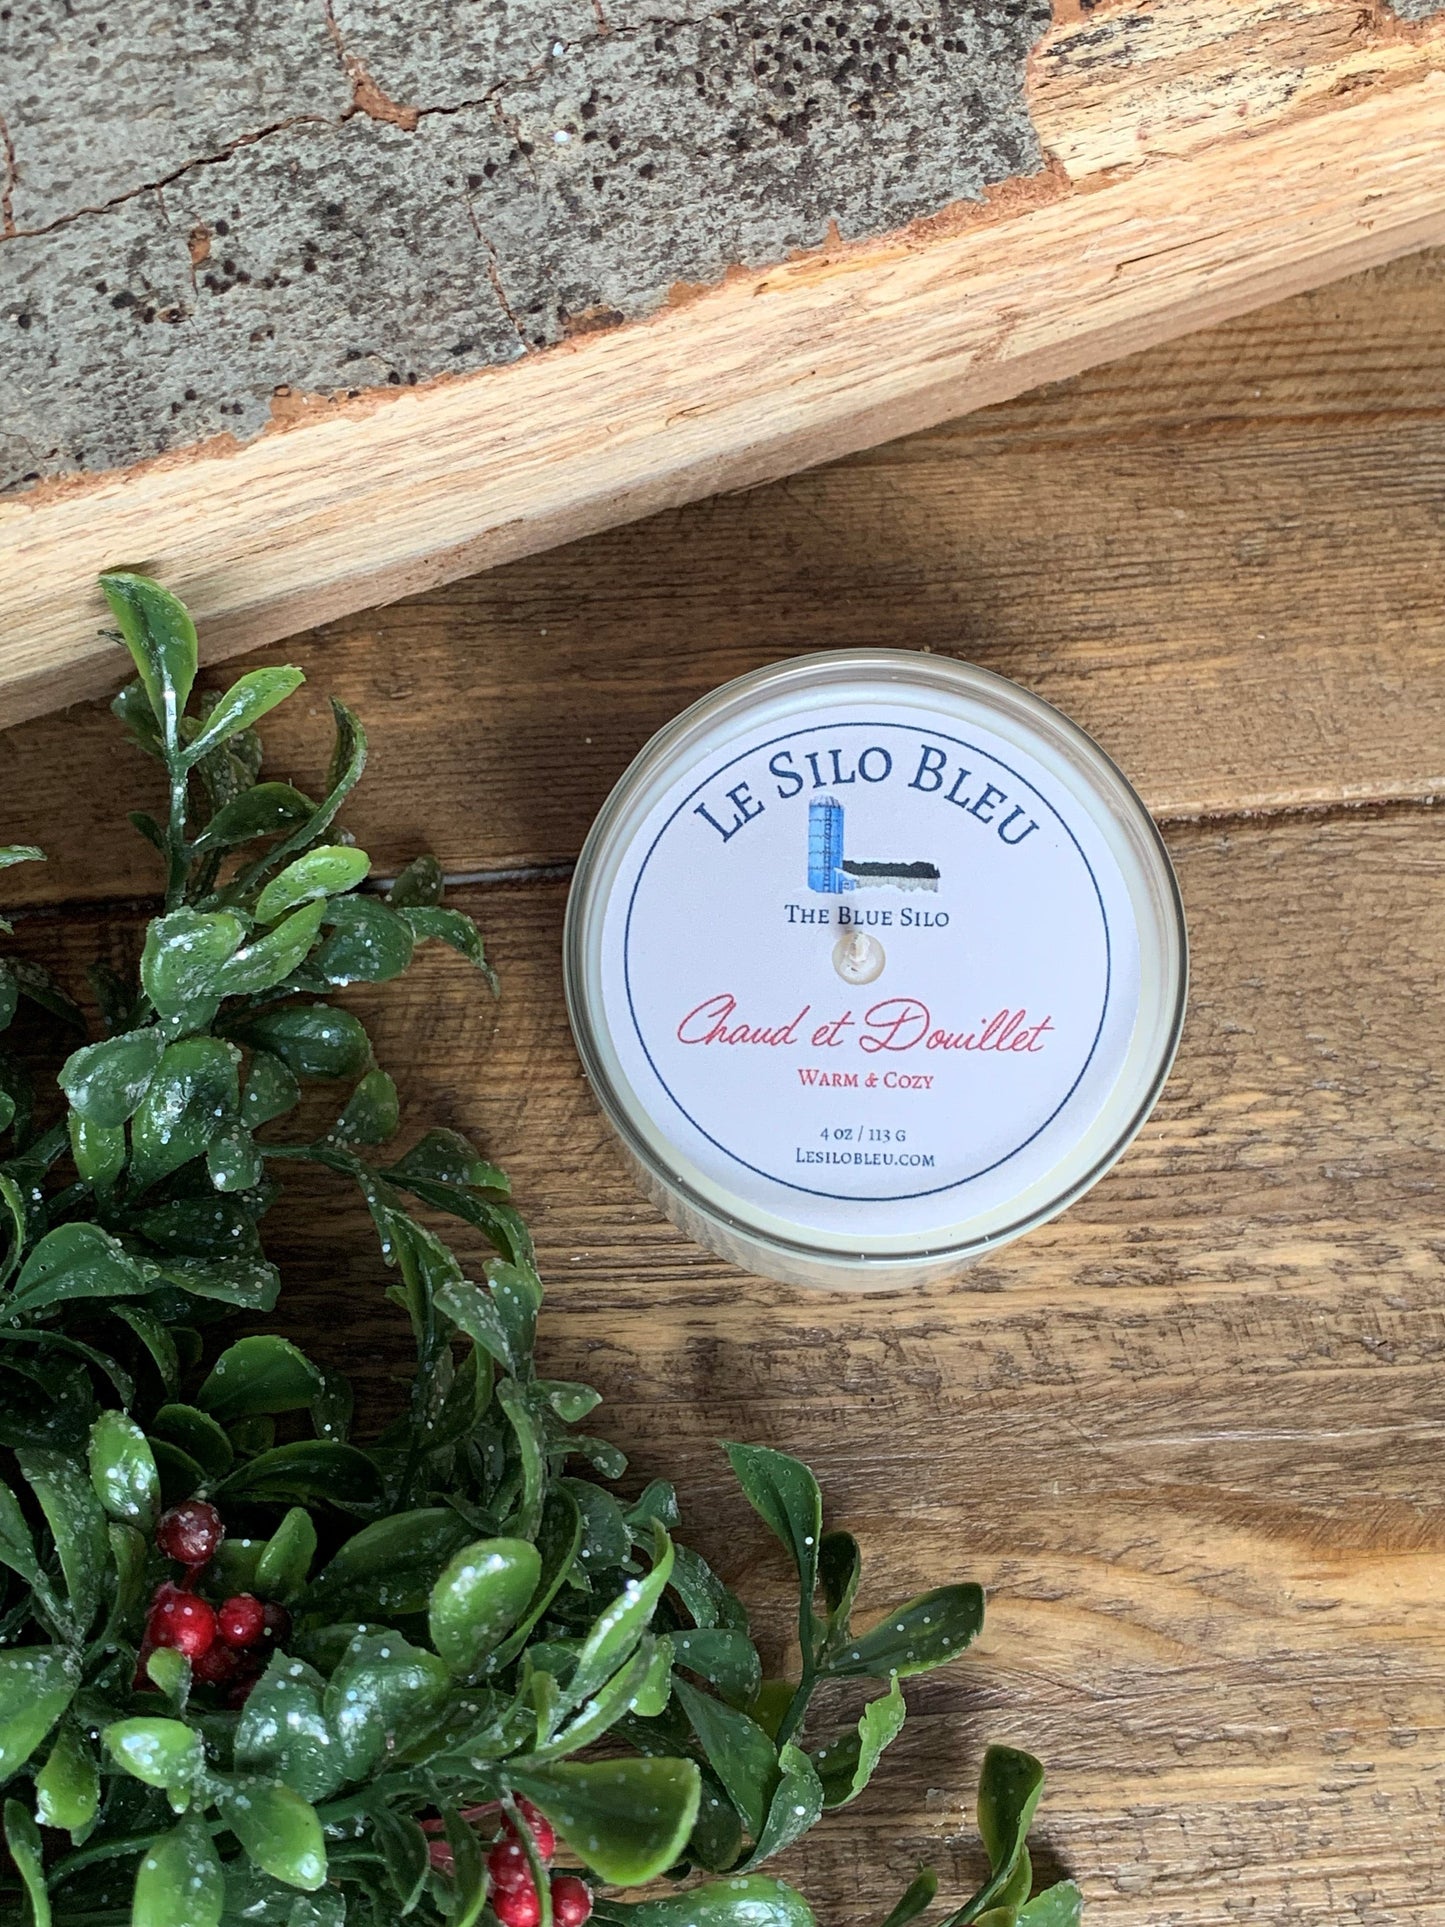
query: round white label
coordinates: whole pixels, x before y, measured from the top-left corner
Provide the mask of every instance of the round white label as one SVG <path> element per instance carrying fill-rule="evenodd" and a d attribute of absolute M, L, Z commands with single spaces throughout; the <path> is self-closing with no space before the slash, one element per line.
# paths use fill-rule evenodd
<path fill-rule="evenodd" d="M 784 1223 L 836 1236 L 923 1235 L 986 1214 L 1042 1177 L 1090 1130 L 1123 1066 L 1140 1003 L 1139 939 L 1127 886 L 1102 830 L 1063 772 L 986 728 L 899 696 L 769 717 L 675 775 L 630 838 L 604 911 L 600 957 L 603 1015 L 623 1073 L 654 1125 L 714 1187 Z"/>

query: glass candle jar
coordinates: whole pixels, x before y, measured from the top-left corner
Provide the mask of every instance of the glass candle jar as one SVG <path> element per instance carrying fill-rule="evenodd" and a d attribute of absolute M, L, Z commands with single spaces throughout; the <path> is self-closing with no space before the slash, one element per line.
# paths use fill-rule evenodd
<path fill-rule="evenodd" d="M 878 649 L 808 655 L 741 677 L 695 704 L 646 744 L 603 806 L 580 857 L 566 915 L 565 974 L 571 1024 L 589 1080 L 645 1191 L 689 1235 L 747 1269 L 794 1284 L 868 1290 L 949 1275 L 1058 1213 L 1109 1170 L 1149 1115 L 1173 1061 L 1187 996 L 1187 940 L 1177 883 L 1159 835 L 1141 801 L 1099 746 L 1056 710 L 1003 677 L 945 657 Z"/>

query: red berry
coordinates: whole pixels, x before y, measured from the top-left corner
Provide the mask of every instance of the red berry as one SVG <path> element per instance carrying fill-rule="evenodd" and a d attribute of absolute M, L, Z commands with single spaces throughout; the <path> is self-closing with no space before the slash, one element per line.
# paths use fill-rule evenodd
<path fill-rule="evenodd" d="M 241 1655 L 230 1646 L 219 1640 L 193 1662 L 193 1677 L 196 1682 L 216 1687 L 229 1685 L 236 1679 L 242 1668 Z"/>
<path fill-rule="evenodd" d="M 259 1599 L 249 1594 L 242 1594 L 227 1599 L 218 1610 L 217 1617 L 219 1637 L 228 1645 L 235 1648 L 248 1648 L 254 1646 L 263 1636 L 265 1629 L 265 1609 Z"/>
<path fill-rule="evenodd" d="M 522 1843 L 514 1837 L 508 1836 L 492 1847 L 487 1860 L 487 1870 L 493 1889 L 504 1893 L 525 1890 L 535 1893 L 530 1861 Z"/>
<path fill-rule="evenodd" d="M 216 1508 L 204 1500 L 190 1499 L 163 1513 L 156 1527 L 155 1537 L 158 1548 L 166 1556 L 195 1571 L 206 1565 L 216 1554 L 225 1536 L 225 1527 Z"/>
<path fill-rule="evenodd" d="M 495 1892 L 491 1898 L 491 1905 L 502 1927 L 538 1927 L 541 1917 L 541 1902 L 534 1885 Z"/>
<path fill-rule="evenodd" d="M 212 1607 L 197 1595 L 167 1582 L 157 1588 L 147 1620 L 146 1638 L 149 1645 L 175 1648 L 194 1661 L 207 1652 L 214 1643 L 216 1635 L 216 1616 Z"/>
<path fill-rule="evenodd" d="M 555 1852 L 556 1840 L 554 1831 L 550 1823 L 537 1807 L 525 1799 L 519 1799 L 517 1805 L 520 1814 L 532 1833 L 539 1857 L 546 1863 L 550 1862 Z"/>
<path fill-rule="evenodd" d="M 593 1909 L 593 1892 L 585 1881 L 573 1875 L 561 1875 L 551 1881 L 551 1893 L 553 1916 L 556 1927 L 583 1927 L 590 1917 Z"/>
<path fill-rule="evenodd" d="M 290 1635 L 292 1623 L 291 1616 L 286 1608 L 274 1602 L 267 1601 L 262 1607 L 262 1625 L 261 1640 L 268 1647 L 283 1645 Z"/>

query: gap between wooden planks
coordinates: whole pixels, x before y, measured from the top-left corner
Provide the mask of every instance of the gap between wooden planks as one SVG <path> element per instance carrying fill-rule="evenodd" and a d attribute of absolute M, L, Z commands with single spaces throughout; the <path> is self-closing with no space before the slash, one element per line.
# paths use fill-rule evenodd
<path fill-rule="evenodd" d="M 210 658 L 691 498 L 748 485 L 917 428 L 1445 237 L 1445 86 L 1438 31 L 1359 41 L 1359 12 L 1332 4 L 1146 7 L 1168 56 L 1135 58 L 1126 34 L 1110 57 L 1070 60 L 1069 28 L 1059 28 L 1036 60 L 1035 112 L 1072 193 L 1040 204 L 1030 183 L 1013 212 L 1005 194 L 994 221 L 740 277 L 690 304 L 500 369 L 354 410 L 326 410 L 240 449 L 197 452 L 91 482 L 53 485 L 0 506 L 0 724 L 104 688 L 116 674 L 93 577 L 103 566 L 145 566 L 163 575 L 197 610 Z M 1107 16 L 1077 29 L 1093 39 L 1110 30 Z"/>

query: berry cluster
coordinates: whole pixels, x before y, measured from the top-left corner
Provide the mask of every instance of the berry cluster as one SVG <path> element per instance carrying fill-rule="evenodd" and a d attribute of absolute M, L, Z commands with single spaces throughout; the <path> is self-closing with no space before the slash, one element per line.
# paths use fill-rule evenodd
<path fill-rule="evenodd" d="M 152 1596 L 138 1661 L 136 1685 L 148 1684 L 146 1665 L 151 1653 L 161 1647 L 176 1649 L 190 1661 L 194 1681 L 226 1691 L 229 1705 L 240 1706 L 263 1671 L 269 1652 L 289 1634 L 290 1618 L 283 1607 L 242 1592 L 214 1606 L 196 1591 L 196 1582 L 219 1550 L 225 1536 L 225 1525 L 213 1505 L 193 1498 L 164 1512 L 156 1527 L 155 1540 L 159 1551 L 185 1569 L 184 1580 L 161 1582 Z"/>
<path fill-rule="evenodd" d="M 226 1691 L 228 1705 L 240 1707 L 264 1669 L 269 1651 L 289 1635 L 290 1617 L 283 1607 L 243 1592 L 213 1606 L 195 1587 L 225 1540 L 225 1523 L 210 1502 L 193 1498 L 164 1512 L 154 1534 L 158 1550 L 185 1570 L 182 1581 L 163 1581 L 153 1592 L 139 1656 L 136 1685 L 148 1685 L 146 1663 L 156 1648 L 174 1648 L 190 1661 L 194 1681 Z M 491 1905 L 501 1927 L 539 1927 L 542 1907 L 530 1856 L 511 1816 L 505 1815 L 502 1835 L 491 1848 L 487 1860 Z M 571 1873 L 548 1876 L 554 1927 L 584 1927 L 593 1912 L 593 1893 L 585 1881 Z M 522 1798 L 516 1808 L 543 1866 L 550 1866 L 557 1845 L 554 1829 L 540 1810 Z M 453 1855 L 444 1838 L 434 1837 L 429 1845 L 432 1864 L 447 1873 L 454 1869 Z M 471 1809 L 462 1816 L 471 1825 L 498 1810 L 493 1805 Z M 440 1820 L 425 1820 L 422 1827 L 435 1837 L 445 1831 Z"/>
<path fill-rule="evenodd" d="M 491 1906 L 501 1927 L 539 1927 L 542 1909 L 529 1855 L 510 1818 L 504 1818 L 504 1834 L 491 1848 L 487 1861 Z M 552 1917 L 556 1927 L 584 1927 L 593 1912 L 593 1894 L 585 1881 L 572 1874 L 549 1876 Z M 532 1837 L 538 1859 L 546 1866 L 552 1861 L 556 1845 L 555 1832 L 543 1813 L 523 1798 L 516 1806 Z M 432 1864 L 446 1872 L 454 1871 L 454 1857 L 444 1839 L 434 1837 L 430 1845 Z M 470 1825 L 496 1812 L 495 1804 L 468 1810 L 461 1816 Z M 438 1836 L 444 1831 L 441 1820 L 424 1820 L 421 1825 L 430 1834 Z"/>
<path fill-rule="evenodd" d="M 542 1912 L 530 1857 L 509 1819 L 503 1837 L 490 1850 L 486 1864 L 491 1887 L 491 1905 L 502 1927 L 538 1927 Z M 563 1874 L 549 1878 L 552 1915 L 556 1927 L 584 1927 L 593 1910 L 592 1890 L 579 1877 Z M 538 1857 L 544 1865 L 550 1864 L 556 1848 L 555 1832 L 546 1817 L 525 1799 L 518 1802 L 519 1813 L 531 1833 Z"/>

